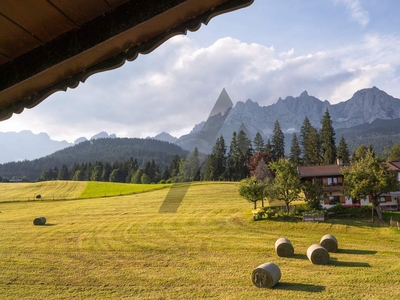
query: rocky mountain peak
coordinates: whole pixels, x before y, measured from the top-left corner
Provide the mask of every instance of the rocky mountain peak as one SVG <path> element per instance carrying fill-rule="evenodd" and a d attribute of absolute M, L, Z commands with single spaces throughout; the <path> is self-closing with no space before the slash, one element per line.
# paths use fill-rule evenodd
<path fill-rule="evenodd" d="M 209 116 L 209 118 L 216 115 L 221 114 L 221 116 L 224 116 L 227 111 L 231 108 L 233 107 L 233 103 L 225 89 L 226 88 L 223 88 Z"/>

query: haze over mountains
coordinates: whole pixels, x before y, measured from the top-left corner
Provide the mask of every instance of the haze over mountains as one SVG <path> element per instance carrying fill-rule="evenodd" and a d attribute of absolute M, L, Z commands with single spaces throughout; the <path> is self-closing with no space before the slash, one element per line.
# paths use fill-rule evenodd
<path fill-rule="evenodd" d="M 35 134 L 28 130 L 25 130 L 18 133 L 14 132 L 0 132 L 0 145 L 1 149 L 0 158 L 0 163 L 4 163 L 14 161 L 30 160 L 42 157 L 50 154 L 62 149 L 72 146 L 88 140 L 87 138 L 83 137 L 76 139 L 73 144 L 66 141 L 53 141 L 48 134 L 44 133 Z M 92 140 L 102 138 L 116 138 L 115 134 L 108 135 L 106 132 L 101 132 L 89 138 Z"/>
<path fill-rule="evenodd" d="M 260 132 L 266 140 L 272 136 L 275 120 L 279 121 L 282 131 L 288 136 L 294 132 L 299 132 L 305 117 L 309 119 L 313 126 L 320 128 L 320 121 L 327 108 L 328 109 L 337 135 L 337 142 L 341 135 L 352 140 L 350 144 L 364 143 L 364 138 L 371 142 L 371 138 L 377 139 L 384 135 L 390 135 L 390 143 L 400 142 L 400 100 L 389 95 L 376 87 L 358 90 L 349 100 L 332 105 L 327 100 L 323 101 L 309 94 L 306 90 L 297 97 L 288 96 L 284 99 L 279 98 L 276 103 L 268 106 L 262 106 L 250 99 L 245 102 L 237 102 L 235 106 L 224 88 L 214 106 L 207 120 L 195 125 L 189 134 L 176 138 L 165 132 L 152 138 L 176 144 L 186 150 L 193 150 L 196 146 L 201 152 L 209 153 L 214 145 L 217 137 L 223 134 L 228 147 L 233 131 L 244 130 L 252 140 L 256 133 Z M 86 138 L 79 138 L 73 143 L 53 141 L 46 133 L 34 134 L 29 131 L 23 131 L 19 133 L 12 132 L 0 133 L 0 145 L 2 149 L 0 156 L 0 163 L 25 159 L 30 160 L 44 156 L 86 140 Z M 105 132 L 101 132 L 89 139 L 108 138 L 116 138 L 115 134 L 109 135 Z M 289 146 L 290 138 L 285 142 Z"/>

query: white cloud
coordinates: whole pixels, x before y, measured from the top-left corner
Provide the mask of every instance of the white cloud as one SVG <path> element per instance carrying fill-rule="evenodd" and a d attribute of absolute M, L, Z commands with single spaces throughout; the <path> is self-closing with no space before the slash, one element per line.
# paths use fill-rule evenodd
<path fill-rule="evenodd" d="M 400 81 L 398 71 L 400 64 L 400 36 L 384 36 L 376 34 L 366 36 L 362 39 L 344 47 L 296 55 L 293 49 L 279 53 L 272 47 L 254 43 L 246 43 L 230 37 L 220 39 L 207 47 L 199 47 L 190 38 L 183 36 L 175 37 L 147 56 L 140 56 L 134 63 L 126 63 L 123 68 L 91 76 L 85 84 L 81 84 L 77 89 L 56 93 L 32 110 L 27 110 L 11 119 L 0 123 L 0 131 L 18 131 L 24 129 L 30 129 L 36 133 L 46 132 L 54 139 L 66 139 L 70 142 L 83 135 L 89 137 L 101 131 L 129 137 L 142 137 L 153 136 L 163 131 L 179 135 L 189 132 L 193 126 L 207 118 L 222 88 L 226 88 L 233 102 L 251 99 L 265 105 L 275 103 L 279 97 L 297 96 L 304 90 L 321 99 L 335 103 L 349 99 L 357 90 L 375 85 L 396 97 L 400 97 Z"/>
<path fill-rule="evenodd" d="M 368 24 L 370 20 L 369 17 L 369 13 L 363 8 L 360 0 L 334 0 L 335 3 L 345 5 L 350 14 L 350 18 L 351 20 L 356 22 L 362 26 L 363 27 L 364 27 Z"/>
<path fill-rule="evenodd" d="M 295 52 L 293 47 L 292 49 L 291 47 L 291 49 L 285 52 L 280 52 L 279 55 L 281 57 L 289 57 L 293 56 Z"/>

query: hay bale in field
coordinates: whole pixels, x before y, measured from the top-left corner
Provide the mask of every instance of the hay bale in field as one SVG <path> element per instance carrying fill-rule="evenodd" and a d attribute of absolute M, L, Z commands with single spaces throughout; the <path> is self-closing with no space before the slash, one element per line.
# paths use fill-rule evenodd
<path fill-rule="evenodd" d="M 294 255 L 294 249 L 292 243 L 286 238 L 279 238 L 275 243 L 275 250 L 278 256 L 283 257 L 289 257 Z"/>
<path fill-rule="evenodd" d="M 278 266 L 272 262 L 268 262 L 260 265 L 255 269 L 253 270 L 252 275 L 252 281 L 255 286 L 259 288 L 271 288 L 277 284 L 281 277 L 281 272 Z"/>
<path fill-rule="evenodd" d="M 38 194 L 34 197 L 37 199 L 41 199 L 41 194 Z"/>
<path fill-rule="evenodd" d="M 35 218 L 33 222 L 34 225 L 44 225 L 46 222 L 46 218 L 42 216 L 42 217 Z"/>
<path fill-rule="evenodd" d="M 310 261 L 314 264 L 321 265 L 325 265 L 329 263 L 330 257 L 329 253 L 325 248 L 318 244 L 313 244 L 308 248 L 307 252 L 307 256 Z"/>
<path fill-rule="evenodd" d="M 337 239 L 332 235 L 328 234 L 326 235 L 325 235 L 321 238 L 320 245 L 325 248 L 328 252 L 337 252 L 338 248 L 338 244 Z"/>

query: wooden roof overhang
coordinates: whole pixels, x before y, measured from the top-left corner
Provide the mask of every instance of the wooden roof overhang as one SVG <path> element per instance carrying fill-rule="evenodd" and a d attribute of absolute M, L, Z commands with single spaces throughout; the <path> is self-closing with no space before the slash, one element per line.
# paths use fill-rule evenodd
<path fill-rule="evenodd" d="M 131 61 L 137 58 L 138 54 L 148 54 L 168 39 L 176 35 L 198 30 L 202 24 L 207 24 L 214 16 L 250 5 L 254 0 L 85 0 L 0 0 L 0 120 L 8 119 L 15 113 L 20 113 L 26 108 L 32 108 L 54 92 L 76 87 L 94 73 L 121 67 L 127 61 Z"/>

